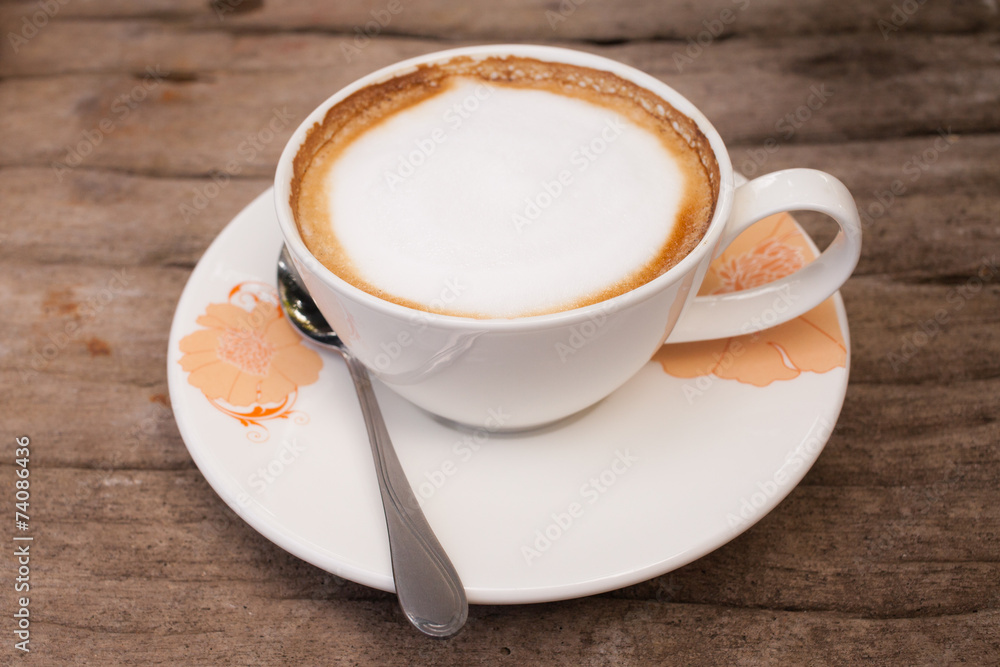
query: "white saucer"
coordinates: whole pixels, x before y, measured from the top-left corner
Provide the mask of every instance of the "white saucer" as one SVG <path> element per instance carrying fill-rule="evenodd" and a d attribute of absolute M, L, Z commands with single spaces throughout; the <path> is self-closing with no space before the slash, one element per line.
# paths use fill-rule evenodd
<path fill-rule="evenodd" d="M 651 361 L 633 380 L 591 410 L 547 430 L 520 436 L 494 436 L 457 430 L 435 420 L 377 382 L 376 390 L 393 442 L 429 520 L 463 580 L 471 603 L 494 604 L 542 602 L 590 595 L 640 582 L 676 569 L 721 546 L 764 516 L 792 490 L 820 454 L 839 414 L 848 382 L 849 352 L 846 316 L 838 293 L 832 299 L 827 321 L 840 328 L 842 364 L 822 372 L 794 371 L 795 378 L 771 380 L 762 354 L 772 354 L 787 378 L 803 346 L 770 339 L 742 349 L 717 368 L 718 374 L 684 379 L 664 372 L 678 363 Z M 275 266 L 281 243 L 269 188 L 236 217 L 208 249 L 189 279 L 176 311 L 169 341 L 168 376 L 172 407 L 183 438 L 197 466 L 225 502 L 256 530 L 289 552 L 336 575 L 383 590 L 393 590 L 385 526 L 368 441 L 354 390 L 340 358 L 323 352 L 317 380 L 310 377 L 320 365 L 319 358 L 296 348 L 298 366 L 283 401 L 237 407 L 214 399 L 188 381 L 193 375 L 181 367 L 181 340 L 202 329 L 224 326 L 205 316 L 209 304 L 232 304 L 243 309 L 274 308 Z M 288 332 L 268 329 L 287 348 Z M 289 362 L 279 369 L 274 363 L 268 373 L 289 373 Z M 202 344 L 217 334 L 199 334 Z M 815 249 L 806 236 L 799 243 Z"/>

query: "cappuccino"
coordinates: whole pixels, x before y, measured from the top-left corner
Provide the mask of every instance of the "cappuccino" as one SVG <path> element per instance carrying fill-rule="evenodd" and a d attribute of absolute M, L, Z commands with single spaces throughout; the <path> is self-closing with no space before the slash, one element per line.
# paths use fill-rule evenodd
<path fill-rule="evenodd" d="M 312 128 L 294 160 L 290 204 L 303 241 L 314 256 L 341 279 L 379 298 L 425 311 L 475 318 L 516 318 L 568 310 L 611 298 L 649 282 L 676 264 L 697 245 L 711 221 L 718 195 L 719 171 L 710 147 L 695 123 L 650 91 L 605 71 L 511 56 L 482 58 L 460 57 L 446 62 L 422 66 L 357 91 L 336 105 Z"/>

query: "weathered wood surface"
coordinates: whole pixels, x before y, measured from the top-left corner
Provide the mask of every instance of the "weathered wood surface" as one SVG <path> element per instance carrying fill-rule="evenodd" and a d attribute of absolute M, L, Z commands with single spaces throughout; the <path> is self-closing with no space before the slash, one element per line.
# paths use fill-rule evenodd
<path fill-rule="evenodd" d="M 1000 273 L 1000 16 L 995 2 L 931 3 L 907 2 L 582 2 L 523 2 L 410 3 L 356 53 L 342 49 L 386 2 L 341 3 L 253 0 L 149 2 L 54 0 L 59 10 L 23 44 L 10 41 L 41 10 L 38 2 L 0 3 L 0 303 L 0 373 L 5 443 L 22 433 L 33 438 L 33 517 L 38 543 L 32 571 L 32 654 L 20 657 L 32 664 L 813 664 L 992 664 L 1000 653 Z M 825 169 L 847 182 L 865 215 L 865 255 L 844 293 L 853 343 L 851 383 L 838 427 L 814 469 L 777 509 L 735 541 L 673 574 L 604 595 L 556 604 L 472 608 L 468 629 L 450 642 L 429 642 L 406 628 L 392 596 L 329 576 L 272 545 L 227 510 L 191 463 L 168 408 L 164 355 L 173 309 L 192 267 L 216 233 L 268 183 L 283 142 L 303 115 L 335 89 L 382 65 L 430 50 L 477 41 L 559 42 L 629 62 L 674 85 L 704 109 L 730 144 L 735 165 L 760 173 L 794 165 Z M 180 209 L 234 159 L 240 169 L 203 211 L 185 219 Z M 776 124 L 805 104 L 813 86 L 824 86 L 829 98 L 788 136 Z M 13 558 L 0 556 L 0 619 L 13 614 Z M 688 42 L 734 7 L 735 18 L 697 54 Z M 272 138 L 250 154 L 240 144 L 285 114 Z M 942 308 L 949 319 L 918 346 L 906 348 Z M 125 287 L 98 309 L 94 300 L 116 275 Z M 806 225 L 822 243 L 832 235 L 828 225 L 806 216 Z M 13 467 L 4 455 L 0 488 L 13 489 Z M 5 620 L 0 664 L 15 658 Z M 906 190 L 887 206 L 885 194 L 898 179 Z M 57 354 L 40 357 L 56 335 Z"/>

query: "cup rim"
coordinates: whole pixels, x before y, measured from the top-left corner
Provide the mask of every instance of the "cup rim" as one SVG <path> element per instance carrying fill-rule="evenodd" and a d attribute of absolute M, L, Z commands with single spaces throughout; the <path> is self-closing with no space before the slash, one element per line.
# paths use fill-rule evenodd
<path fill-rule="evenodd" d="M 512 331 L 545 328 L 574 324 L 645 301 L 695 270 L 706 254 L 711 254 L 716 246 L 731 211 L 734 190 L 733 171 L 729 154 L 717 130 L 697 107 L 669 85 L 638 69 L 603 56 L 567 48 L 528 44 L 498 44 L 463 47 L 434 52 L 404 60 L 382 68 L 360 78 L 334 93 L 312 111 L 294 131 L 282 151 L 275 172 L 274 190 L 275 208 L 283 240 L 297 264 L 303 264 L 303 257 L 309 258 L 308 270 L 339 295 L 388 315 L 413 320 L 416 316 L 423 324 L 447 328 Z M 309 130 L 323 119 L 329 109 L 358 90 L 413 70 L 419 65 L 443 62 L 459 56 L 516 56 L 606 70 L 657 94 L 696 124 L 707 139 L 719 168 L 719 193 L 713 216 L 702 239 L 685 257 L 658 277 L 622 294 L 581 307 L 545 314 L 511 318 L 476 318 L 446 314 L 412 308 L 378 298 L 342 279 L 315 258 L 302 240 L 289 203 L 293 162 Z"/>

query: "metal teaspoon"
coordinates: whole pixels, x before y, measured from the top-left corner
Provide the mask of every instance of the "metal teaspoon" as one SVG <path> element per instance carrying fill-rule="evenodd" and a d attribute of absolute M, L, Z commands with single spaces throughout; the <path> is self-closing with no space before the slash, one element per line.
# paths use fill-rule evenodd
<path fill-rule="evenodd" d="M 368 432 L 386 519 L 394 584 L 400 605 L 408 620 L 420 631 L 433 637 L 449 637 L 458 632 L 467 620 L 468 604 L 464 587 L 454 567 L 435 536 L 419 506 L 394 449 L 374 394 L 367 369 L 349 352 L 320 312 L 292 263 L 287 248 L 283 247 L 278 262 L 278 288 L 281 305 L 289 320 L 302 335 L 340 354 L 346 363 L 355 386 Z"/>

